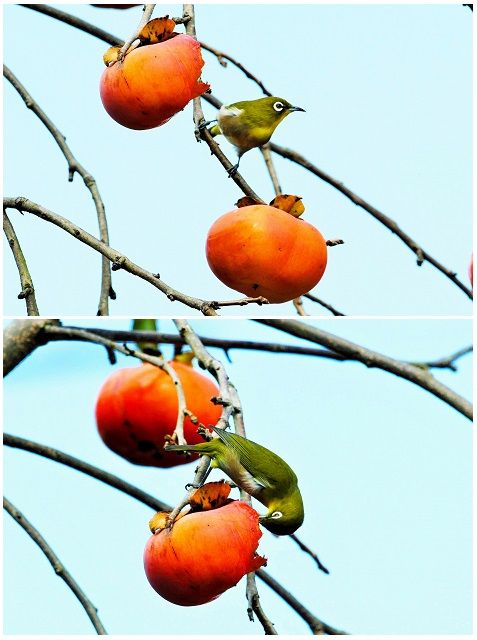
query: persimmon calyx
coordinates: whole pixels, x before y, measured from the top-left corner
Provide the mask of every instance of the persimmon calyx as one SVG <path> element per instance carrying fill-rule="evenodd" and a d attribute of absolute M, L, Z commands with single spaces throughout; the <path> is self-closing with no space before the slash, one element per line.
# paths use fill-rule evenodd
<path fill-rule="evenodd" d="M 174 30 L 176 23 L 166 15 L 160 18 L 155 18 L 147 23 L 142 29 L 137 38 L 124 55 L 124 57 L 128 55 L 132 51 L 139 46 L 155 44 L 165 41 L 175 36 Z M 112 46 L 103 54 L 103 60 L 106 66 L 111 66 L 118 61 L 118 54 L 122 47 L 116 46 Z"/>
<path fill-rule="evenodd" d="M 302 197 L 288 194 L 279 194 L 268 205 L 278 209 L 284 211 L 297 218 L 301 216 L 305 211 L 305 207 L 302 201 Z M 238 208 L 261 204 L 256 200 L 249 196 L 244 196 L 235 203 Z"/>

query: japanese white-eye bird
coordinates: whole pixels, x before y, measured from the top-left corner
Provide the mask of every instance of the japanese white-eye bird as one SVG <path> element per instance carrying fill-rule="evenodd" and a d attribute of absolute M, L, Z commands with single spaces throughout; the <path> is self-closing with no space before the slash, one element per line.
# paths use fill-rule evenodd
<path fill-rule="evenodd" d="M 211 457 L 211 468 L 219 468 L 225 473 L 240 487 L 268 508 L 268 512 L 258 520 L 262 525 L 276 535 L 288 535 L 296 531 L 304 521 L 304 508 L 296 474 L 284 460 L 268 449 L 250 440 L 216 427 L 211 427 L 218 436 L 207 442 L 193 445 L 165 445 L 165 450 L 192 451 Z"/>
<path fill-rule="evenodd" d="M 242 155 L 253 148 L 262 146 L 268 142 L 276 128 L 284 119 L 289 114 L 295 111 L 305 111 L 303 108 L 291 105 L 287 100 L 273 96 L 255 100 L 235 102 L 229 105 L 222 105 L 217 115 L 217 124 L 209 129 L 209 133 L 214 136 L 221 134 L 236 148 L 238 155 L 238 163 L 228 171 L 230 176 L 234 175 L 237 171 Z"/>

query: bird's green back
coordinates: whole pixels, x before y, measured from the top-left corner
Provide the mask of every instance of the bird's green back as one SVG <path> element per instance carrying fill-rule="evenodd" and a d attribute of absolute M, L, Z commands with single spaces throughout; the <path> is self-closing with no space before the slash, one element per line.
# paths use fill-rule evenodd
<path fill-rule="evenodd" d="M 281 458 L 273 452 L 261 445 L 240 436 L 215 427 L 212 427 L 219 437 L 219 439 L 237 455 L 241 464 L 266 489 L 273 489 L 279 487 L 282 495 L 297 486 L 298 480 L 296 475 L 289 465 Z"/>

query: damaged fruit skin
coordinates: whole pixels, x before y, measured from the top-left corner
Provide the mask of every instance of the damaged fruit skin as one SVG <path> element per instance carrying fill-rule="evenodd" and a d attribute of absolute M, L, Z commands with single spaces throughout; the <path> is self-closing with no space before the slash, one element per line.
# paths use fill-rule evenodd
<path fill-rule="evenodd" d="M 172 434 L 176 424 L 178 407 L 177 394 L 173 381 L 165 371 L 153 365 L 145 363 L 139 366 L 117 370 L 107 378 L 100 391 L 96 405 L 96 420 L 99 433 L 105 444 L 113 451 L 135 464 L 160 467 L 170 467 L 194 461 L 198 456 L 182 456 L 164 451 L 165 437 Z M 221 407 L 212 403 L 211 398 L 219 395 L 219 390 L 214 382 L 194 369 L 189 365 L 174 361 L 171 365 L 177 373 L 183 388 L 187 407 L 205 426 L 218 423 L 221 413 Z M 196 443 L 203 442 L 203 438 L 197 434 L 198 425 L 194 425 L 187 415 L 184 421 L 184 434 L 187 442 Z"/>
<path fill-rule="evenodd" d="M 208 233 L 206 244 L 206 257 L 212 272 L 227 286 L 250 297 L 263 296 L 271 303 L 280 303 L 292 300 L 310 291 L 320 280 L 325 272 L 327 261 L 327 249 L 326 242 L 322 235 L 314 226 L 285 212 L 270 206 L 257 204 L 240 208 L 225 214 L 215 221 Z"/>
<path fill-rule="evenodd" d="M 174 115 L 183 109 L 192 99 L 201 95 L 209 89 L 209 85 L 199 80 L 204 62 L 202 58 L 200 44 L 193 38 L 184 34 L 176 34 L 164 42 L 138 47 L 126 55 L 122 62 L 117 62 L 106 68 L 100 80 L 100 93 L 103 104 L 109 115 L 120 124 L 131 129 L 140 130 L 157 127 L 165 123 Z"/>
<path fill-rule="evenodd" d="M 165 529 L 151 536 L 147 542 L 144 554 L 144 568 L 149 582 L 155 591 L 164 598 L 172 603 L 184 606 L 193 606 L 207 603 L 215 599 L 225 591 L 236 585 L 243 576 L 258 569 L 266 563 L 266 559 L 255 554 L 261 534 L 257 512 L 244 502 L 233 501 L 224 506 L 211 510 L 188 514 L 176 521 L 171 529 Z"/>

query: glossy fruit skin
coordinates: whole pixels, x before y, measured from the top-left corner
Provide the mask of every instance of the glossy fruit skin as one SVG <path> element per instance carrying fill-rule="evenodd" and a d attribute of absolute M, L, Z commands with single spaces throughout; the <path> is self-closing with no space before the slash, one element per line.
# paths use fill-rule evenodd
<path fill-rule="evenodd" d="M 237 209 L 222 216 L 213 224 L 208 233 L 206 244 L 206 257 L 212 271 L 224 284 L 250 297 L 263 296 L 273 303 L 279 303 L 291 300 L 311 290 L 322 279 L 327 263 L 327 250 L 326 241 L 318 230 L 310 224 L 283 211 L 267 205 L 252 205 Z"/>
<path fill-rule="evenodd" d="M 149 129 L 162 125 L 187 105 L 189 101 L 205 92 L 210 87 L 199 80 L 204 62 L 201 55 L 200 44 L 193 38 L 184 34 L 177 34 L 169 40 L 156 44 L 138 47 L 126 56 L 122 62 L 117 62 L 105 69 L 100 81 L 100 95 L 104 106 L 109 115 L 120 124 L 126 127 L 137 130 Z"/>
<path fill-rule="evenodd" d="M 172 603 L 184 606 L 194 606 L 212 601 L 228 589 L 236 585 L 244 575 L 261 567 L 267 562 L 264 558 L 255 554 L 261 534 L 257 512 L 244 502 L 234 501 L 217 509 L 189 514 L 177 521 L 171 529 L 165 529 L 153 535 L 147 542 L 144 554 L 144 568 L 149 582 L 155 591 Z"/>
<path fill-rule="evenodd" d="M 109 376 L 101 388 L 96 405 L 96 420 L 99 433 L 103 441 L 111 450 L 135 464 L 159 467 L 169 467 L 187 463 L 195 460 L 197 456 L 180 456 L 173 452 L 163 451 L 164 435 L 171 435 L 176 425 L 178 403 L 175 387 L 169 375 L 161 369 L 150 364 L 143 364 L 138 367 L 119 369 Z M 176 370 L 183 387 L 187 407 L 205 426 L 216 424 L 221 414 L 221 407 L 213 404 L 209 399 L 220 394 L 214 382 L 188 365 L 178 362 L 170 362 L 171 366 Z M 184 423 L 184 432 L 187 442 L 196 443 L 203 442 L 203 438 L 197 434 L 197 427 L 186 417 Z"/>

